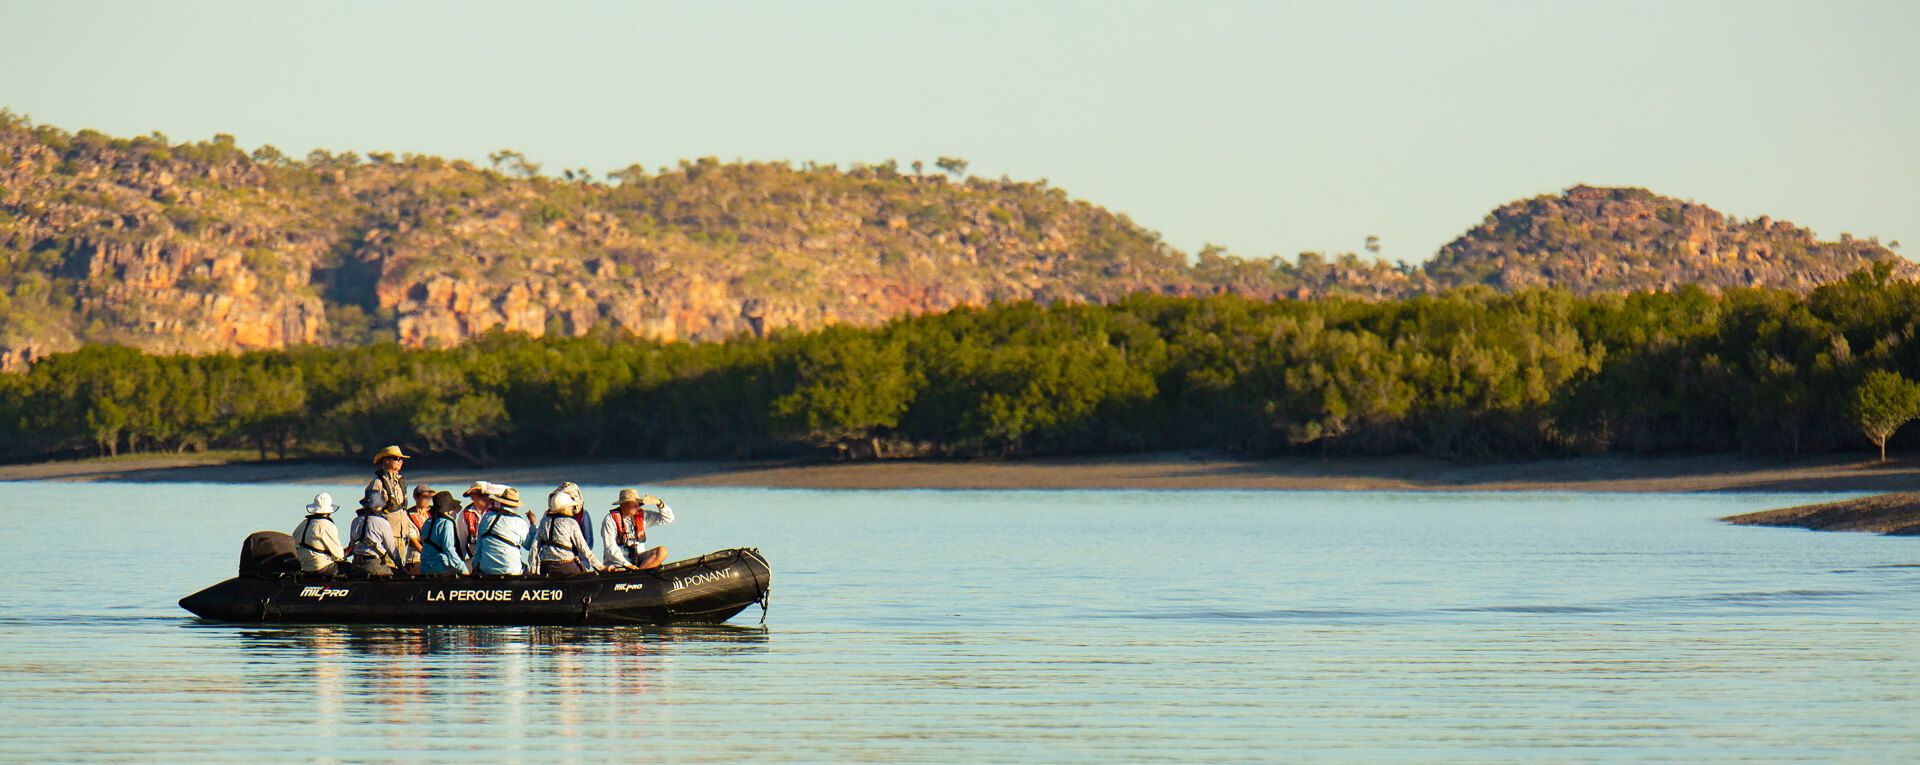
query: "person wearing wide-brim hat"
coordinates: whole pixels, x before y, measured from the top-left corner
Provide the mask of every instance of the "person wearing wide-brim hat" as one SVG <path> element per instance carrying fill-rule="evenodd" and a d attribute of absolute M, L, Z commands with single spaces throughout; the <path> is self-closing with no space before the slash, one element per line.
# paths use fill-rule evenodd
<path fill-rule="evenodd" d="M 330 516 L 338 509 L 329 493 L 320 493 L 306 507 L 307 515 L 292 533 L 296 545 L 295 554 L 303 573 L 332 576 L 338 573 L 339 566 L 347 560 L 347 552 L 339 538 L 337 526 Z"/>
<path fill-rule="evenodd" d="M 663 562 L 667 552 L 665 547 L 647 548 L 647 528 L 667 525 L 675 519 L 674 511 L 660 499 L 649 494 L 643 496 L 634 488 L 622 488 L 613 509 L 601 523 L 600 532 L 609 570 L 657 568 Z"/>
<path fill-rule="evenodd" d="M 576 575 L 598 570 L 599 564 L 578 521 L 582 500 L 577 487 L 570 483 L 564 483 L 549 494 L 547 515 L 540 522 L 536 546 L 532 557 L 537 573 L 559 576 Z"/>
<path fill-rule="evenodd" d="M 520 575 L 526 572 L 523 554 L 533 549 L 536 539 L 531 516 L 524 517 L 514 512 L 521 504 L 519 493 L 514 487 L 487 483 L 476 496 L 471 488 L 468 493 L 476 497 L 476 507 L 484 505 L 488 508 L 478 524 L 473 563 L 474 572 L 484 575 Z"/>
<path fill-rule="evenodd" d="M 464 561 L 472 562 L 478 535 L 478 521 L 492 507 L 490 495 L 493 491 L 493 484 L 483 481 L 476 481 L 462 495 L 470 502 L 455 515 L 457 552 Z"/>
<path fill-rule="evenodd" d="M 405 480 L 401 473 L 405 460 L 412 459 L 410 455 L 405 454 L 398 445 L 390 445 L 378 451 L 372 460 L 377 469 L 367 488 L 369 492 L 378 490 L 383 501 L 381 512 L 403 511 L 409 506 Z"/>
<path fill-rule="evenodd" d="M 405 568 L 405 548 L 383 508 L 385 503 L 380 493 L 372 486 L 365 493 L 349 529 L 351 555 L 350 571 L 356 575 L 370 577 L 387 577 Z"/>
<path fill-rule="evenodd" d="M 417 570 L 421 557 L 424 529 L 431 516 L 433 497 L 439 492 L 426 484 L 416 484 L 413 490 L 414 505 L 404 514 L 405 519 L 413 525 L 416 535 L 412 541 L 413 546 L 408 555 L 408 564 Z"/>
<path fill-rule="evenodd" d="M 432 495 L 429 502 L 430 512 L 422 527 L 421 537 L 423 545 L 419 569 L 421 575 L 436 576 L 464 574 L 469 570 L 458 549 L 457 540 L 458 521 L 455 515 L 461 511 L 460 503 L 450 492 L 440 491 Z"/>

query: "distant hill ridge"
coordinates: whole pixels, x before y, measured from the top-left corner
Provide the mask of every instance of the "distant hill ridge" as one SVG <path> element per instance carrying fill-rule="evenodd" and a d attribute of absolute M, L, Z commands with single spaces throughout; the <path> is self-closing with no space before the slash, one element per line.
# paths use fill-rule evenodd
<path fill-rule="evenodd" d="M 1464 235 L 1444 246 L 1423 270 L 1439 285 L 1485 284 L 1503 289 L 1558 285 L 1580 293 L 1664 289 L 1691 284 L 1717 289 L 1736 287 L 1774 287 L 1805 291 L 1877 262 L 1891 261 L 1912 271 L 1912 265 L 1874 240 L 1816 241 L 1810 231 L 1766 216 L 1739 222 L 1705 206 L 1660 196 L 1640 188 L 1599 188 L 1582 185 L 1558 195 L 1546 195 L 1503 205 Z"/>
<path fill-rule="evenodd" d="M 1662 288 L 1682 284 L 1807 288 L 1878 260 L 1911 265 L 1875 242 L 1816 243 L 1806 231 L 1765 218 L 1738 224 L 1709 209 L 1637 190 L 1582 188 L 1504 206 L 1421 269 L 1358 258 L 1244 259 L 1209 250 L 1190 259 L 1132 221 L 1044 184 L 965 177 L 963 161 L 930 173 L 889 163 L 849 168 L 697 160 L 655 174 L 633 166 L 601 184 L 572 171 L 548 178 L 515 152 L 500 152 L 492 169 L 434 157 L 314 153 L 297 161 L 268 146 L 247 153 L 228 135 L 197 143 L 63 131 L 0 110 L 0 369 L 86 343 L 119 343 L 153 351 L 203 352 L 393 340 L 412 346 L 453 344 L 497 328 L 537 335 L 608 331 L 664 340 L 705 340 L 840 323 L 873 325 L 900 315 L 1011 300 L 1108 302 L 1138 292 L 1183 295 L 1232 292 L 1262 299 L 1326 296 L 1393 297 L 1476 283 L 1506 289 L 1549 284 L 1584 292 Z"/>

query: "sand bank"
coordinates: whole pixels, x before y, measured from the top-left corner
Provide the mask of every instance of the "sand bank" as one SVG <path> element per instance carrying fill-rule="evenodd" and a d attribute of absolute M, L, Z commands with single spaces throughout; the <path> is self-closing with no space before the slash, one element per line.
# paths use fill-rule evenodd
<path fill-rule="evenodd" d="M 1721 519 L 1733 524 L 1791 527 L 1827 531 L 1858 531 L 1897 535 L 1920 535 L 1920 491 L 1884 494 L 1837 502 L 1792 507 L 1733 516 Z"/>
<path fill-rule="evenodd" d="M 852 463 L 615 461 L 509 465 L 482 469 L 428 458 L 408 465 L 408 479 L 452 487 L 478 478 L 525 485 L 544 485 L 566 480 L 595 485 L 772 487 L 835 489 L 1175 489 L 1666 492 L 1920 491 L 1920 461 L 1887 463 L 1833 458 L 1787 461 L 1718 456 L 1664 458 L 1592 457 L 1520 462 L 1461 464 L 1415 457 L 1242 459 L 1213 453 L 1166 453 L 1142 455 L 1014 460 L 923 460 Z M 252 462 L 225 456 L 179 455 L 0 466 L 0 481 L 281 483 L 336 484 L 364 481 L 370 468 L 358 462 L 306 461 Z"/>

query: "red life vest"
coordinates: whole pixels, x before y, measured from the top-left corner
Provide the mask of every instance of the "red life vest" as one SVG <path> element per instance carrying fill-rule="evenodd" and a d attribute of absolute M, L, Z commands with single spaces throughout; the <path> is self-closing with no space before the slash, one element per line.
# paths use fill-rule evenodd
<path fill-rule="evenodd" d="M 617 543 L 624 547 L 636 543 L 642 543 L 646 542 L 645 523 L 645 511 L 643 507 L 630 519 L 617 510 L 613 513 L 616 519 L 617 537 Z M 629 521 L 632 522 L 633 531 L 629 531 Z"/>

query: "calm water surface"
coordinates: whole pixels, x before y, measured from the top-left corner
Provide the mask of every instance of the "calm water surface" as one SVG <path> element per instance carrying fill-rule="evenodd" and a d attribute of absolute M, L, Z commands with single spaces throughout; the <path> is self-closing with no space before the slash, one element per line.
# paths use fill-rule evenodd
<path fill-rule="evenodd" d="M 8 521 L 0 532 L 0 762 L 258 762 L 297 753 L 299 760 L 781 762 L 1449 761 L 1510 762 L 1615 760 L 1910 761 L 1920 756 L 1920 540 L 1721 526 L 1719 515 L 1826 498 L 1803 495 L 1700 495 L 662 490 L 682 519 L 654 536 L 680 556 L 731 546 L 760 546 L 776 569 L 767 627 L 751 609 L 735 629 L 281 628 L 203 624 L 175 607 L 177 598 L 232 574 L 242 536 L 260 528 L 291 530 L 315 486 L 0 484 Z M 587 487 L 592 502 L 611 503 L 611 487 Z"/>

